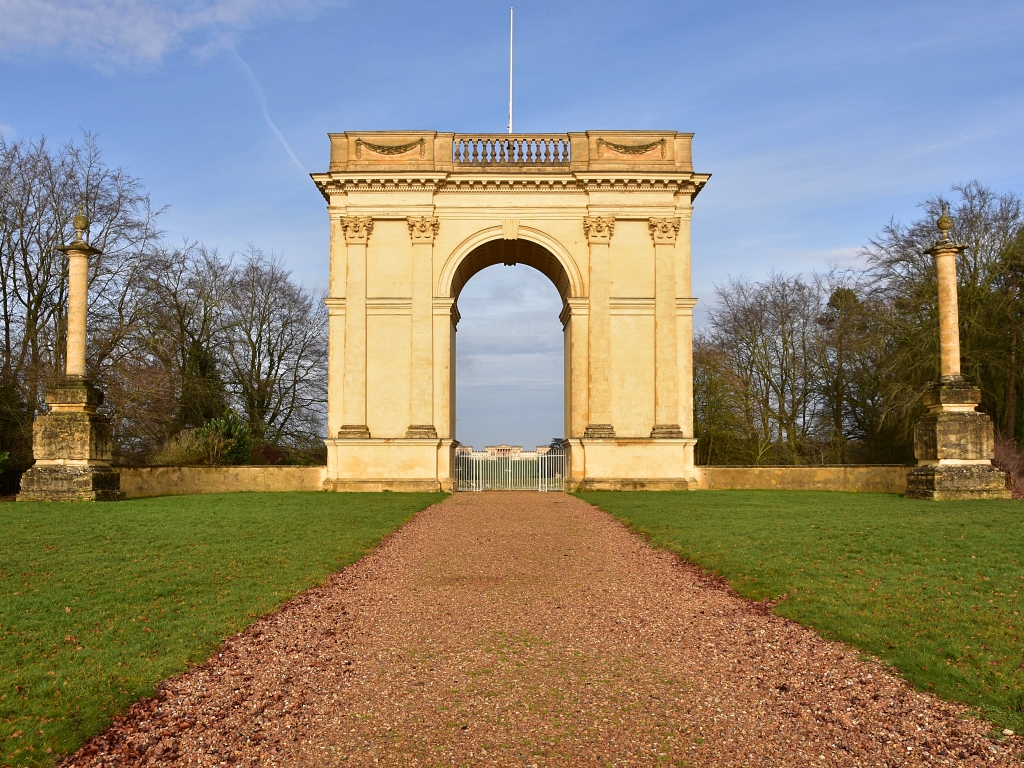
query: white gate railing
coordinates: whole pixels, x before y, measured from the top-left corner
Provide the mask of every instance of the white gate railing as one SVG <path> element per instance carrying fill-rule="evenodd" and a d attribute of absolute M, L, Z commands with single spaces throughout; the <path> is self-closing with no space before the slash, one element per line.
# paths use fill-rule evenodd
<path fill-rule="evenodd" d="M 456 453 L 456 491 L 510 490 L 551 491 L 563 491 L 568 458 L 565 453 L 552 451 L 548 453 L 521 452 L 506 456 L 499 456 L 483 451 Z"/>

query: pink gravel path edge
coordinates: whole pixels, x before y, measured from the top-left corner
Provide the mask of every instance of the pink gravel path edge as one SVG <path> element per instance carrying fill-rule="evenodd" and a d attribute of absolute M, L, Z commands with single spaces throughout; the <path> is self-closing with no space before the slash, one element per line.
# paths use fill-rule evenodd
<path fill-rule="evenodd" d="M 555 493 L 458 494 L 420 514 L 370 554 L 230 639 L 204 665 L 162 684 L 154 697 L 136 703 L 107 730 L 60 763 L 61 768 L 107 766 L 202 766 L 229 765 L 305 766 L 818 766 L 1019 765 L 1019 739 L 991 740 L 987 723 L 969 716 L 968 709 L 920 692 L 847 646 L 830 642 L 736 594 L 672 554 L 652 548 L 607 514 L 573 497 Z"/>

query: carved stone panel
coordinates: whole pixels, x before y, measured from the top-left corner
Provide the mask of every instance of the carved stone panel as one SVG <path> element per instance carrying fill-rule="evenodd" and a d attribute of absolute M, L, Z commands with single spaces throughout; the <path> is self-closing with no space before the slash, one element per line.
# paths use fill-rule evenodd
<path fill-rule="evenodd" d="M 674 244 L 680 228 L 681 220 L 678 216 L 669 218 L 649 218 L 649 225 L 650 232 L 655 244 Z"/>
<path fill-rule="evenodd" d="M 429 217 L 422 216 L 418 217 L 408 217 L 407 221 L 411 239 L 413 243 L 432 243 L 439 229 L 439 219 L 436 217 Z"/>
<path fill-rule="evenodd" d="M 605 244 L 609 243 L 613 233 L 615 221 L 613 217 L 584 217 L 583 224 L 585 234 L 591 244 Z"/>
<path fill-rule="evenodd" d="M 342 217 L 341 222 L 347 244 L 367 244 L 373 228 L 373 219 L 370 217 Z"/>

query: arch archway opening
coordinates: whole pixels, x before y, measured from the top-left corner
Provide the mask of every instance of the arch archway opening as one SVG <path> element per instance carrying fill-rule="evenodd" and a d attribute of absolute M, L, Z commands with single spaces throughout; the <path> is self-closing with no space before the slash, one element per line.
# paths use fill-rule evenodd
<path fill-rule="evenodd" d="M 480 450 L 493 445 L 521 445 L 526 452 L 568 435 L 566 419 L 570 381 L 565 333 L 566 301 L 571 291 L 570 280 L 558 259 L 544 247 L 526 240 L 492 240 L 475 248 L 465 256 L 454 272 L 451 289 L 458 306 L 454 351 L 455 437 L 460 443 Z"/>
<path fill-rule="evenodd" d="M 531 267 L 545 275 L 555 287 L 564 303 L 570 294 L 571 288 L 569 277 L 559 259 L 547 249 L 537 243 L 524 239 L 496 240 L 487 242 L 475 248 L 461 260 L 454 274 L 451 285 L 451 296 L 457 300 L 464 286 L 475 274 L 488 267 L 499 264 L 510 266 L 521 264 Z"/>

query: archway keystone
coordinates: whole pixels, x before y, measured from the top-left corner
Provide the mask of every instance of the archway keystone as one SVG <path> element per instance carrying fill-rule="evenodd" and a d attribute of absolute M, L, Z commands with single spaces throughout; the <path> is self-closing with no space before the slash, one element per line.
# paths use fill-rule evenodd
<path fill-rule="evenodd" d="M 454 361 L 459 292 L 474 274 L 492 264 L 526 264 L 546 274 L 562 295 L 566 361 L 565 434 L 573 486 L 585 488 L 695 488 L 693 462 L 692 311 L 696 301 L 690 294 L 690 221 L 693 201 L 710 176 L 692 172 L 691 134 L 663 131 L 593 131 L 567 134 L 486 135 L 427 132 L 351 132 L 332 135 L 329 171 L 312 176 L 327 202 L 331 225 L 330 331 L 327 488 L 335 490 L 451 490 L 456 446 Z"/>

